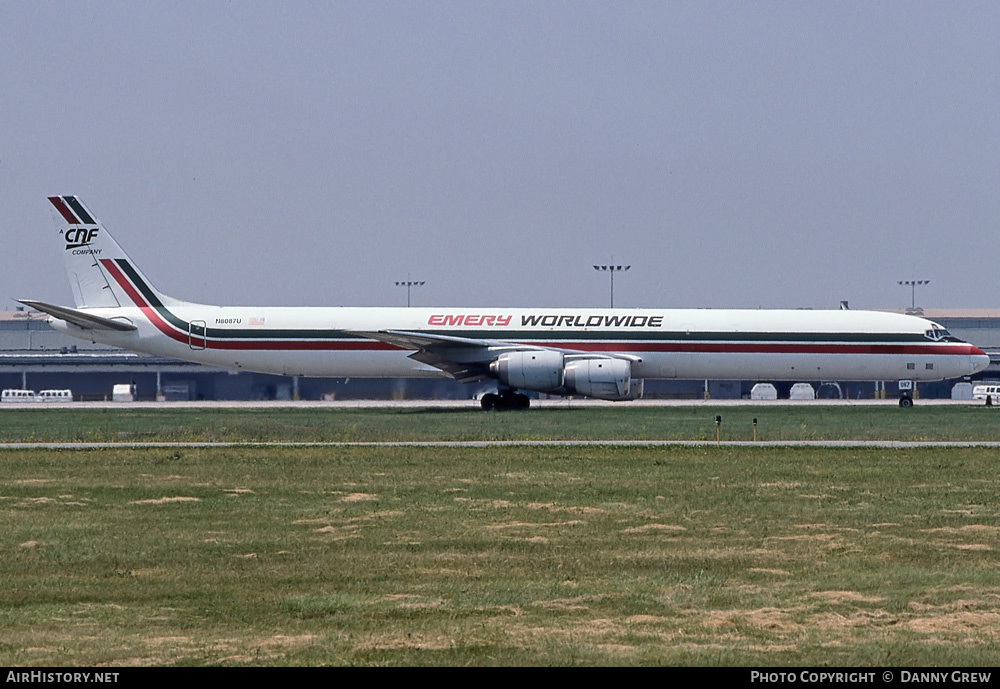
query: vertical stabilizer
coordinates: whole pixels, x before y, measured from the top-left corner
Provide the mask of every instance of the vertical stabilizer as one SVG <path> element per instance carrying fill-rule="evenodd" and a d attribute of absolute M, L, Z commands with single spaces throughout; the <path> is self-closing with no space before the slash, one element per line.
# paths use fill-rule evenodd
<path fill-rule="evenodd" d="M 163 304 L 179 302 L 162 295 L 153 288 L 106 229 L 76 196 L 53 196 L 48 198 L 55 211 L 60 239 L 64 249 L 64 258 L 76 306 L 82 308 L 132 306 L 135 301 L 128 292 L 137 288 Z M 125 273 L 130 277 L 128 281 L 121 279 Z"/>

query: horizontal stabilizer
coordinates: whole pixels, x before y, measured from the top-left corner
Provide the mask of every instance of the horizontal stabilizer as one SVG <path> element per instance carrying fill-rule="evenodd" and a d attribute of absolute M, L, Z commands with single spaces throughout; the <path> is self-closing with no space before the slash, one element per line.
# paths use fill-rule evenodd
<path fill-rule="evenodd" d="M 135 325 L 124 319 L 111 319 L 94 315 L 86 312 L 71 308 L 59 306 L 32 300 L 18 300 L 20 303 L 60 319 L 84 329 L 95 330 L 133 331 L 137 329 Z"/>

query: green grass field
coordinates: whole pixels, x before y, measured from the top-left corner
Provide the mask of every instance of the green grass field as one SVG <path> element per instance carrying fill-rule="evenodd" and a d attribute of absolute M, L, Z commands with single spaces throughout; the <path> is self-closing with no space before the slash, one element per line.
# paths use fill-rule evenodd
<path fill-rule="evenodd" d="M 1000 648 L 998 450 L 990 448 L 905 449 L 733 447 L 593 447 L 250 447 L 0 451 L 0 664 L 11 666 L 232 665 L 690 665 L 979 666 L 995 664 Z M 559 437 L 611 437 L 617 428 L 634 437 L 715 436 L 713 409 L 614 409 L 592 414 L 512 414 L 274 410 L 262 414 L 216 410 L 117 412 L 34 410 L 2 416 L 2 440 L 208 439 L 313 440 Z M 922 431 L 905 438 L 955 439 L 948 423 L 971 432 L 993 418 L 985 408 L 871 408 L 836 419 L 829 408 L 807 410 L 782 424 L 756 409 L 762 431 L 812 439 L 856 423 L 860 437 L 898 433 L 900 419 Z M 751 408 L 718 409 L 727 425 Z"/>
<path fill-rule="evenodd" d="M 752 440 L 754 418 L 758 419 L 758 437 L 762 440 L 881 440 L 1000 441 L 1000 407 L 970 406 L 918 406 L 904 411 L 890 404 L 875 406 L 752 405 L 725 407 L 702 406 L 541 408 L 519 413 L 485 413 L 473 407 L 409 408 L 194 408 L 130 409 L 126 407 L 71 409 L 0 409 L 0 442 L 43 441 L 114 442 L 145 441 L 298 441 L 342 441 L 519 440 L 575 439 L 590 440 L 715 440 L 717 415 L 722 415 L 722 439 Z"/>

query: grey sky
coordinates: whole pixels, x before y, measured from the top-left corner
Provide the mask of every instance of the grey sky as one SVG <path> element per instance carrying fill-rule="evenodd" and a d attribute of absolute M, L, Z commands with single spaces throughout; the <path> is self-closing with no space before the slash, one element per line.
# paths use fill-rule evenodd
<path fill-rule="evenodd" d="M 844 298 L 854 307 L 907 307 L 911 293 L 897 279 L 931 279 L 916 296 L 923 307 L 999 307 L 997 246 L 1000 225 L 1000 2 L 856 2 L 33 2 L 0 2 L 0 202 L 6 251 L 0 281 L 6 309 L 16 297 L 72 303 L 46 195 L 78 194 L 160 289 L 174 297 L 211 303 L 278 305 L 405 305 L 406 293 L 395 280 L 427 280 L 413 291 L 413 305 L 607 306 L 609 278 L 590 267 L 614 259 L 633 268 L 616 280 L 616 307 L 834 307 Z"/>

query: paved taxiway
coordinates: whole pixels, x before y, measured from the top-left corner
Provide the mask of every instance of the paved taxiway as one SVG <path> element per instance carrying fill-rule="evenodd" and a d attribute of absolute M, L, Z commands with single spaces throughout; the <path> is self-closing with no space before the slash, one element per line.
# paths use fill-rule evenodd
<path fill-rule="evenodd" d="M 451 447 L 459 448 L 600 446 L 631 447 L 703 446 L 752 447 L 844 447 L 900 449 L 917 448 L 966 448 L 971 447 L 1000 448 L 1000 441 L 894 441 L 872 440 L 768 441 L 632 440 L 606 440 L 522 440 L 472 441 L 300 442 L 195 442 L 179 441 L 175 442 L 65 443 L 40 442 L 36 443 L 0 443 L 0 449 L 73 449 L 230 448 L 365 447 Z"/>
<path fill-rule="evenodd" d="M 4 402 L 2 409 L 29 408 L 66 409 L 82 408 L 159 409 L 199 408 L 203 409 L 222 408 L 461 408 L 479 409 L 479 402 L 475 400 L 396 400 L 278 401 L 263 401 L 117 402 L 105 401 L 71 402 Z M 705 408 L 739 406 L 758 406 L 762 408 L 787 406 L 804 407 L 839 406 L 898 406 L 898 399 L 855 399 L 778 400 L 717 399 L 701 400 L 684 399 L 680 400 L 648 399 L 620 402 L 586 399 L 554 399 L 531 399 L 531 408 L 564 408 L 609 407 L 624 409 L 631 407 L 685 407 Z M 986 403 L 982 400 L 916 399 L 913 406 L 941 405 L 982 406 Z"/>

